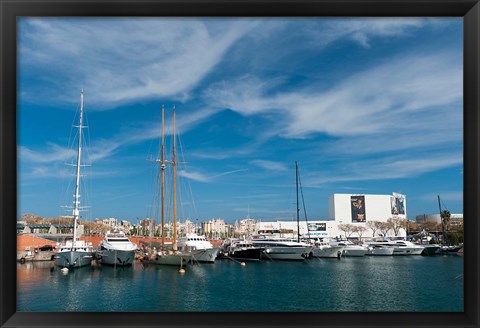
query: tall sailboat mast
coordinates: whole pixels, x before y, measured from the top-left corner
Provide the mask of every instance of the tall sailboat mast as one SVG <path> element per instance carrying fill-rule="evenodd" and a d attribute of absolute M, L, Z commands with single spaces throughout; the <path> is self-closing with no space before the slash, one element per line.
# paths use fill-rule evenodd
<path fill-rule="evenodd" d="M 77 225 L 79 217 L 79 200 L 80 194 L 79 196 L 80 176 L 81 161 L 82 143 L 82 139 L 83 117 L 83 90 L 82 88 L 80 98 L 80 112 L 78 130 L 78 144 L 77 151 L 76 174 L 76 181 L 74 199 L 74 204 L 73 215 L 74 219 L 73 232 L 73 238 L 72 245 L 75 246 L 75 242 L 77 238 Z"/>
<path fill-rule="evenodd" d="M 161 178 L 161 229 L 161 243 L 163 248 L 164 246 L 165 239 L 164 226 L 165 225 L 164 218 L 164 195 L 165 173 L 165 169 L 166 167 L 164 155 L 165 147 L 164 123 L 164 106 L 162 103 L 162 114 L 161 131 L 162 135 L 161 146 L 161 158 L 160 162 Z"/>
<path fill-rule="evenodd" d="M 297 242 L 301 241 L 300 240 L 300 236 L 299 219 L 299 211 L 300 213 L 299 204 L 299 186 L 298 167 L 298 163 L 297 161 L 295 162 L 296 168 L 296 209 L 297 227 Z"/>
<path fill-rule="evenodd" d="M 442 215 L 442 210 L 441 206 L 440 197 L 441 196 L 437 195 L 439 207 L 441 223 L 442 225 L 442 244 L 445 244 L 445 224 L 444 219 Z"/>
<path fill-rule="evenodd" d="M 174 105 L 173 112 L 173 158 L 172 162 L 173 178 L 173 241 L 172 246 L 173 244 L 173 250 L 175 251 L 177 250 L 176 229 L 176 213 L 176 168 L 177 164 L 176 151 L 176 116 L 175 107 Z"/>

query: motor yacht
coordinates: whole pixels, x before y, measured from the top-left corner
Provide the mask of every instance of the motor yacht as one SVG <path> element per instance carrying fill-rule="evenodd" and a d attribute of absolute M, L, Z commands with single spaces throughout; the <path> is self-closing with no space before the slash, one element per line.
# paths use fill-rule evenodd
<path fill-rule="evenodd" d="M 361 257 L 366 255 L 368 251 L 368 247 L 361 245 L 354 244 L 354 243 L 348 240 L 338 239 L 334 239 L 336 240 L 330 240 L 330 245 L 335 246 L 343 246 L 344 248 L 342 254 L 343 256 L 352 257 Z"/>
<path fill-rule="evenodd" d="M 265 248 L 265 256 L 273 260 L 303 260 L 309 255 L 313 248 L 313 246 L 303 242 L 294 241 L 290 239 L 276 238 L 262 238 L 262 236 L 254 236 L 252 240 L 252 244 L 257 247 Z"/>
<path fill-rule="evenodd" d="M 385 240 L 383 241 L 369 242 L 369 246 L 377 245 L 390 246 L 394 247 L 393 255 L 419 255 L 424 251 L 425 246 L 416 244 L 409 241 L 403 240 Z"/>
<path fill-rule="evenodd" d="M 206 240 L 205 236 L 198 235 L 193 233 L 194 234 L 188 234 L 184 237 L 180 237 L 178 240 L 178 250 L 191 253 L 193 261 L 204 262 L 213 263 L 217 257 L 219 252 L 219 248 L 213 246 L 210 242 Z"/>
<path fill-rule="evenodd" d="M 345 247 L 340 245 L 334 246 L 322 241 L 315 241 L 314 240 L 313 245 L 311 252 L 307 255 L 309 255 L 309 258 L 339 258 L 342 254 Z"/>
<path fill-rule="evenodd" d="M 135 252 L 137 249 L 137 245 L 129 240 L 125 233 L 121 231 L 110 231 L 105 234 L 104 239 L 100 242 L 99 247 L 96 253 L 96 259 L 103 264 L 123 266 L 131 265 L 135 257 Z"/>
<path fill-rule="evenodd" d="M 366 255 L 371 256 L 392 256 L 394 251 L 394 247 L 385 245 L 370 245 L 372 246 L 368 246 L 368 250 Z"/>

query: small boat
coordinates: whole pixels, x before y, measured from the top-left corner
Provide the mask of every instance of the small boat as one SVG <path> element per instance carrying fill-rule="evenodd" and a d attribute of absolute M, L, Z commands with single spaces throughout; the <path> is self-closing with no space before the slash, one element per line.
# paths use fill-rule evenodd
<path fill-rule="evenodd" d="M 178 243 L 178 248 L 180 251 L 189 252 L 191 253 L 193 261 L 213 263 L 217 257 L 220 249 L 218 247 L 214 247 L 210 242 L 206 240 L 205 236 L 198 235 L 194 233 L 192 234 L 187 234 L 187 236 L 179 238 Z"/>
<path fill-rule="evenodd" d="M 368 250 L 366 254 L 366 255 L 371 256 L 392 256 L 394 251 L 394 248 L 390 246 L 380 245 L 370 245 L 372 246 L 368 246 Z"/>
<path fill-rule="evenodd" d="M 263 259 L 269 259 L 268 253 L 266 253 L 267 250 L 263 247 L 258 247 L 253 245 L 251 241 L 244 239 L 229 239 L 224 242 L 222 251 L 223 257 L 237 259 L 235 260 L 255 261 L 259 261 Z"/>
<path fill-rule="evenodd" d="M 137 249 L 137 245 L 130 241 L 123 231 L 116 231 L 110 232 L 109 230 L 105 235 L 104 239 L 100 242 L 99 247 L 97 251 L 95 256 L 97 260 L 101 261 L 102 264 L 114 265 L 123 266 L 131 265 L 135 257 L 135 252 Z"/>
<path fill-rule="evenodd" d="M 55 265 L 68 268 L 76 268 L 90 265 L 95 253 L 92 243 L 79 240 L 77 233 L 78 223 L 80 216 L 80 204 L 79 200 L 80 196 L 79 192 L 80 188 L 80 170 L 82 166 L 81 162 L 82 154 L 83 118 L 83 91 L 82 89 L 80 99 L 80 110 L 78 130 L 78 141 L 76 165 L 76 181 L 74 198 L 73 219 L 73 233 L 72 237 L 66 238 L 62 243 L 57 245 L 57 251 L 54 256 L 54 261 Z"/>
<path fill-rule="evenodd" d="M 366 255 L 369 249 L 366 246 L 354 244 L 354 243 L 348 240 L 338 239 L 334 239 L 336 240 L 330 240 L 330 245 L 335 246 L 343 246 L 344 248 L 342 254 L 343 256 L 350 257 L 361 257 Z"/>

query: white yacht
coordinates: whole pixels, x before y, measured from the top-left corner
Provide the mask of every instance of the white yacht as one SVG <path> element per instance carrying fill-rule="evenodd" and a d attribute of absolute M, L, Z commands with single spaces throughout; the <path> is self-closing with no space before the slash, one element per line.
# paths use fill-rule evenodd
<path fill-rule="evenodd" d="M 311 252 L 308 254 L 310 258 L 339 258 L 342 254 L 345 247 L 344 246 L 336 245 L 338 246 L 333 246 L 325 242 L 319 241 L 315 241 L 312 248 Z"/>
<path fill-rule="evenodd" d="M 178 250 L 191 253 L 192 255 L 192 259 L 201 262 L 206 262 L 213 263 L 217 257 L 219 252 L 219 248 L 214 247 L 210 242 L 206 240 L 205 236 L 194 234 L 187 234 L 187 237 L 180 237 L 178 240 Z"/>
<path fill-rule="evenodd" d="M 304 260 L 311 252 L 313 247 L 307 243 L 295 241 L 288 239 L 270 237 L 268 238 L 261 236 L 254 236 L 251 241 L 253 246 L 263 248 L 265 248 L 265 256 L 270 259 L 275 260 Z"/>
<path fill-rule="evenodd" d="M 425 246 L 412 243 L 412 242 L 404 240 L 385 240 L 383 241 L 369 242 L 369 245 L 372 246 L 377 245 L 390 246 L 394 248 L 393 255 L 419 255 L 424 251 Z"/>
<path fill-rule="evenodd" d="M 373 256 L 392 256 L 395 248 L 391 246 L 383 245 L 370 245 L 369 247 L 368 245 L 368 250 L 366 255 Z"/>
<path fill-rule="evenodd" d="M 96 254 L 96 258 L 100 260 L 102 264 L 116 265 L 120 266 L 124 266 L 131 265 L 135 257 L 135 252 L 137 249 L 137 245 L 130 241 L 123 231 L 116 231 L 112 232 L 108 231 L 103 240 L 99 243 L 99 248 Z"/>
<path fill-rule="evenodd" d="M 55 265 L 68 268 L 76 268 L 90 265 L 94 255 L 94 248 L 92 243 L 81 240 L 75 238 L 66 239 L 63 243 L 57 245 L 57 251 L 54 256 L 54 261 Z"/>
<path fill-rule="evenodd" d="M 333 240 L 330 240 L 330 245 L 335 246 L 343 246 L 344 248 L 342 254 L 343 256 L 354 257 L 361 257 L 366 255 L 368 251 L 368 247 L 361 245 L 354 244 L 354 243 L 348 240 L 344 240 L 337 239 Z"/>

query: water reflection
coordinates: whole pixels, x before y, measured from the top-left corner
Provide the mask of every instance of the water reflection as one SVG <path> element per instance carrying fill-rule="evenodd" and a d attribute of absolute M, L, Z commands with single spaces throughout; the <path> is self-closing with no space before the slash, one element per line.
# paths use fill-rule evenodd
<path fill-rule="evenodd" d="M 219 261 L 213 264 L 187 266 L 185 274 L 180 274 L 177 267 L 171 266 L 149 265 L 143 266 L 139 261 L 128 267 L 96 266 L 72 269 L 65 275 L 51 262 L 17 264 L 17 311 L 24 311 L 463 311 L 463 260 L 459 258 L 421 257 L 378 258 L 318 259 L 301 263 L 276 261 L 260 263 L 248 263 L 245 267 L 231 261 Z"/>

